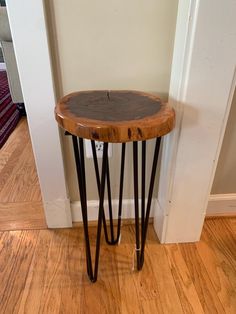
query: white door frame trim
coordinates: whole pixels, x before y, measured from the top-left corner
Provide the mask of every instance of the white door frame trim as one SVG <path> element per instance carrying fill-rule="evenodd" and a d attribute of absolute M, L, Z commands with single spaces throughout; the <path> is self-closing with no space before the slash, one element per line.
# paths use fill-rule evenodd
<path fill-rule="evenodd" d="M 191 242 L 199 240 L 202 229 L 211 188 L 221 147 L 235 87 L 235 67 L 236 39 L 233 31 L 236 27 L 236 23 L 232 12 L 236 11 L 236 3 L 232 1 L 223 2 L 219 0 L 180 0 L 179 4 L 169 98 L 169 103 L 175 108 L 177 116 L 176 130 L 164 138 L 158 201 L 159 207 L 154 218 L 154 226 L 161 242 L 165 243 L 178 242 Z"/>
<path fill-rule="evenodd" d="M 178 147 L 180 139 L 182 122 L 184 110 L 184 101 L 189 71 L 195 26 L 197 17 L 198 8 L 196 0 L 184 1 L 186 0 L 179 0 L 176 27 L 172 65 L 168 104 L 176 110 L 176 124 L 175 128 L 171 133 L 164 137 L 163 142 L 160 174 L 158 196 L 156 204 L 158 205 L 154 215 L 154 227 L 161 243 L 165 242 L 168 218 L 171 207 L 171 195 L 173 187 Z"/>
<path fill-rule="evenodd" d="M 26 0 L 7 0 L 7 7 L 15 52 L 27 115 L 33 149 L 41 190 L 45 215 L 48 227 L 71 227 L 72 223 L 70 201 L 67 195 L 62 154 L 59 131 L 54 118 L 54 114 L 55 98 L 47 35 L 44 11 L 43 0 L 36 0 L 32 1 Z"/>

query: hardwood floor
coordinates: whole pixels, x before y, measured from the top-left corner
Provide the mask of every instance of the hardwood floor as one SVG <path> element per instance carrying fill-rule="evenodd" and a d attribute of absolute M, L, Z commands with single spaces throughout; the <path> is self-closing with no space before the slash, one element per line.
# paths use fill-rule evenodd
<path fill-rule="evenodd" d="M 0 153 L 0 314 L 23 313 L 71 313 L 95 314 L 100 313 L 151 313 L 236 313 L 236 218 L 212 218 L 205 221 L 201 239 L 198 243 L 162 245 L 159 244 L 152 225 L 150 226 L 143 270 L 138 272 L 132 270 L 134 259 L 134 226 L 126 225 L 122 227 L 122 241 L 119 246 L 111 247 L 106 245 L 103 238 L 101 247 L 99 277 L 97 283 L 91 284 L 87 278 L 83 234 L 81 227 L 71 229 L 47 230 L 43 210 L 39 186 L 26 119 L 22 119 Z M 96 228 L 90 226 L 93 246 L 95 249 Z"/>
<path fill-rule="evenodd" d="M 16 128 L 0 151 L 0 230 L 10 230 L 46 228 L 46 224 L 43 210 L 40 189 L 32 149 L 27 122 L 26 118 L 22 118 Z"/>
<path fill-rule="evenodd" d="M 107 245 L 102 241 L 98 282 L 94 284 L 89 282 L 86 273 L 86 267 L 82 228 L 50 230 L 7 231 L 0 233 L 0 313 L 84 313 L 88 314 L 105 313 L 201 313 L 236 313 L 236 218 L 206 219 L 200 243 L 191 244 L 180 244 L 160 245 L 155 235 L 152 225 L 150 227 L 145 256 L 145 263 L 142 272 L 132 271 L 134 251 L 134 226 L 122 226 L 122 240 L 119 246 L 112 247 Z M 93 245 L 95 245 L 95 227 L 90 227 Z"/>

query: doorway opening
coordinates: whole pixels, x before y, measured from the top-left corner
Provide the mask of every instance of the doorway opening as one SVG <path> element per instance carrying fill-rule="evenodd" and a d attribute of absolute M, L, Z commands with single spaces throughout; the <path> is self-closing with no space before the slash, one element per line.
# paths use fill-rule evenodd
<path fill-rule="evenodd" d="M 5 3 L 1 1 L 0 6 L 0 231 L 9 230 L 26 229 L 47 228 L 43 209 L 41 193 L 35 163 L 24 104 L 16 62 L 9 24 Z"/>

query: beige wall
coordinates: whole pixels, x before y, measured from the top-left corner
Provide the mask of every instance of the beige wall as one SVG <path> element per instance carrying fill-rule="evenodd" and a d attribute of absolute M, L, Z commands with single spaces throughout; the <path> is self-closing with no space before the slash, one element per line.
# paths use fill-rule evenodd
<path fill-rule="evenodd" d="M 119 1 L 103 0 L 98 1 L 76 0 L 67 1 L 59 0 L 45 1 L 48 18 L 48 25 L 54 70 L 54 74 L 58 97 L 77 90 L 104 89 L 136 89 L 160 94 L 165 100 L 168 94 L 175 28 L 178 0 L 123 0 Z M 77 200 L 78 196 L 72 151 L 70 139 L 64 137 L 63 142 L 69 191 L 72 200 Z M 119 148 L 113 146 L 113 155 L 111 161 L 113 189 L 114 197 L 117 197 L 118 187 L 118 177 L 117 169 Z M 91 160 L 87 160 L 88 172 L 88 199 L 97 199 L 97 194 Z M 131 147 L 128 147 L 128 159 L 126 163 L 126 171 L 125 198 L 129 198 L 132 194 L 131 183 Z M 151 142 L 148 146 L 148 166 L 151 162 L 151 152 L 154 148 Z"/>
<path fill-rule="evenodd" d="M 236 193 L 236 88 L 234 94 L 234 95 L 229 116 L 222 146 L 218 163 L 214 180 L 212 189 L 211 194 L 221 194 Z"/>

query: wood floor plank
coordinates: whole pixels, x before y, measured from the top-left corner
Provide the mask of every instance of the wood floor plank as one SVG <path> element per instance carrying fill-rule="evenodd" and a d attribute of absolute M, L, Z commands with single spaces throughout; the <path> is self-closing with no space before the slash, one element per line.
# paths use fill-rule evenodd
<path fill-rule="evenodd" d="M 234 237 L 236 240 L 236 216 L 233 216 L 235 217 L 231 217 L 230 219 L 227 219 L 227 224 L 231 229 Z"/>
<path fill-rule="evenodd" d="M 142 271 L 136 274 L 136 280 L 135 285 L 138 293 L 137 294 L 140 301 L 140 304 L 143 309 L 143 304 L 148 304 L 149 301 L 150 303 L 150 307 L 155 304 L 156 312 L 159 313 L 165 313 L 165 306 L 163 309 L 163 301 L 161 293 L 157 279 L 153 276 L 152 261 L 151 263 L 152 256 L 151 252 L 152 248 L 150 246 L 150 251 L 147 245 L 147 248 L 145 256 L 145 263 L 143 267 Z M 154 278 L 151 281 L 150 278 Z"/>
<path fill-rule="evenodd" d="M 17 160 L 15 160 L 15 164 L 14 168 L 11 173 L 8 177 L 7 181 L 5 181 L 4 186 L 1 188 L 0 193 L 0 201 L 3 202 L 14 202 L 21 201 L 24 196 L 25 189 L 27 189 L 28 185 L 32 184 L 30 173 L 31 171 L 28 166 L 27 168 L 29 155 L 33 154 L 32 153 L 31 143 L 28 143 L 24 149 L 24 150 Z M 35 164 L 31 164 L 31 168 L 35 168 Z"/>
<path fill-rule="evenodd" d="M 0 154 L 0 173 L 7 164 L 8 169 L 12 169 L 9 165 L 15 166 L 8 162 L 12 155 L 17 155 L 17 152 L 14 151 L 19 147 L 24 148 L 24 144 L 23 146 L 22 143 L 26 144 L 29 140 L 30 142 L 29 135 L 28 126 L 25 118 L 22 118 L 18 123 L 14 131 L 10 136 L 4 145 L 1 149 Z"/>
<path fill-rule="evenodd" d="M 140 311 L 140 313 L 145 314 L 151 314 L 155 313 L 156 314 L 163 313 L 163 311 L 164 310 L 160 309 L 160 304 L 158 300 L 153 299 L 153 300 L 146 301 L 142 301 Z M 128 311 L 127 314 L 129 313 Z"/>
<path fill-rule="evenodd" d="M 54 234 L 53 231 L 49 231 L 45 230 L 39 232 L 38 241 L 35 250 L 30 269 L 29 270 L 27 279 L 21 300 L 19 309 L 19 313 L 39 313 L 40 307 L 44 305 L 43 293 L 45 284 L 46 286 L 46 281 L 48 269 L 49 257 L 49 251 L 51 244 L 52 239 Z"/>
<path fill-rule="evenodd" d="M 124 308 L 128 305 L 130 306 L 125 313 L 130 313 L 133 303 L 128 302 L 135 299 L 136 303 L 136 310 L 132 313 L 147 313 L 143 311 L 146 307 L 148 313 L 154 309 L 155 309 L 155 313 L 164 313 L 163 305 L 159 287 L 158 281 L 153 275 L 152 263 L 151 259 L 153 258 L 151 252 L 154 245 L 159 247 L 159 242 L 153 228 L 149 228 L 147 238 L 147 243 L 145 255 L 145 262 L 142 271 L 137 272 L 136 267 L 136 263 L 135 240 L 135 236 L 134 227 L 130 225 L 127 230 L 128 232 L 126 237 L 128 240 L 126 245 L 129 249 L 128 254 L 128 259 L 125 263 L 125 253 L 124 256 L 124 265 L 128 265 L 128 270 L 133 282 L 132 286 L 126 275 L 125 274 L 124 278 L 127 282 L 127 290 L 125 294 L 127 299 L 123 304 L 122 313 Z M 123 285 L 121 282 L 120 286 L 121 292 L 123 289 Z M 133 246 L 128 245 L 129 243 L 133 243 Z M 123 301 L 124 296 L 122 296 Z"/>
<path fill-rule="evenodd" d="M 103 237 L 101 243 L 102 244 L 100 252 L 100 261 L 98 279 L 95 285 L 88 282 L 88 278 L 86 272 L 86 263 L 85 258 L 82 266 L 83 268 L 82 281 L 84 284 L 82 288 L 81 300 L 82 300 L 80 309 L 81 313 L 85 313 L 83 309 L 87 309 L 88 313 L 108 313 L 112 311 L 114 313 L 120 313 L 120 304 L 121 298 L 118 279 L 119 279 L 118 273 L 119 261 L 118 262 L 120 255 L 117 251 L 118 248 L 113 246 L 106 246 L 105 241 Z M 93 264 L 94 262 L 94 258 L 96 239 L 96 228 L 91 226 L 90 231 L 92 250 Z"/>
<path fill-rule="evenodd" d="M 120 271 L 121 273 L 123 268 L 119 269 L 119 261 L 123 261 L 123 257 L 120 253 L 120 247 L 108 246 L 105 243 L 105 239 L 103 239 L 103 248 L 101 252 L 101 259 L 102 263 L 101 272 L 99 275 L 99 281 L 103 287 L 101 291 L 101 296 L 105 305 L 104 309 L 105 314 L 113 309 L 113 313 L 121 313 L 120 308 L 121 300 L 121 296 L 119 283 L 119 279 Z M 107 264 L 110 267 L 106 267 Z"/>
<path fill-rule="evenodd" d="M 221 302 L 223 306 L 226 313 L 235 313 L 236 309 L 236 263 L 235 268 L 229 260 L 228 257 L 225 253 L 224 247 L 217 245 L 218 242 L 212 240 L 212 231 L 208 228 L 211 223 L 208 219 L 204 227 L 204 231 L 201 238 L 200 242 L 196 244 L 197 249 L 202 261 L 206 268 L 217 295 Z M 217 221 L 217 227 L 214 232 L 217 233 L 219 229 L 219 224 L 228 220 L 223 219 Z M 224 234 L 223 233 L 227 232 L 227 229 L 222 229 L 221 232 L 221 237 L 224 238 Z"/>
<path fill-rule="evenodd" d="M 0 297 L 0 308 L 2 307 L 2 303 L 3 303 L 5 299 L 4 292 L 7 287 L 12 270 L 16 261 L 17 253 L 19 249 L 22 238 L 22 231 L 19 231 L 15 232 L 5 232 L 1 234 L 0 243 Z"/>
<path fill-rule="evenodd" d="M 168 257 L 169 265 L 172 271 L 172 273 L 183 310 L 184 313 L 198 313 L 200 314 L 204 312 L 199 299 L 191 277 L 180 250 L 179 245 L 175 244 L 170 245 L 166 245 L 165 248 Z"/>
<path fill-rule="evenodd" d="M 231 264 L 233 268 L 236 268 L 236 235 L 229 226 L 230 225 L 226 222 L 230 220 L 228 219 L 230 218 L 223 218 L 219 220 L 219 218 L 214 218 L 210 219 L 207 219 L 205 225 L 204 223 L 204 227 L 203 231 L 207 231 L 206 232 L 212 241 L 214 241 L 215 247 L 220 251 L 224 252 L 224 254 L 227 258 L 228 260 Z"/>
<path fill-rule="evenodd" d="M 49 248 L 47 263 L 47 275 L 46 275 L 43 289 L 42 294 L 42 300 L 44 301 L 40 303 L 39 313 L 59 313 L 61 303 L 62 291 L 62 287 L 64 284 L 66 275 L 65 270 L 65 265 L 66 261 L 65 258 L 65 248 L 67 240 L 67 236 L 69 231 L 67 229 L 63 230 L 58 230 L 53 231 L 53 235 L 50 247 Z"/>
<path fill-rule="evenodd" d="M 23 144 L 19 146 L 18 145 L 7 161 L 4 159 L 5 157 L 1 154 L 0 156 L 2 160 L 2 155 L 5 163 L 3 168 L 1 169 L 0 176 L 0 192 L 1 192 L 7 182 L 8 182 L 9 178 L 14 170 L 21 154 L 23 154 L 24 148 Z"/>
<path fill-rule="evenodd" d="M 61 292 L 60 313 L 81 313 L 82 305 L 82 297 L 81 299 L 83 285 L 85 284 L 82 279 L 83 279 L 85 269 L 84 268 L 84 258 L 85 256 L 83 236 L 83 230 L 73 229 L 73 231 L 70 230 L 68 236 L 65 249 L 65 275 L 64 281 Z M 87 277 L 85 280 L 88 281 Z"/>
<path fill-rule="evenodd" d="M 153 231 L 153 228 L 150 228 L 148 234 L 147 239 L 147 243 L 145 251 L 145 262 L 143 268 L 141 272 L 137 273 L 139 282 L 138 291 L 139 289 L 139 298 L 141 302 L 146 301 L 157 300 L 156 304 L 159 308 L 159 312 L 163 311 L 161 301 L 161 299 L 159 287 L 158 280 L 154 277 L 152 281 L 149 280 L 150 276 L 151 278 L 153 273 L 152 265 L 152 261 L 153 257 L 152 256 L 153 246 L 156 246 L 156 249 L 160 248 L 160 245 L 158 239 L 156 235 Z M 130 225 L 130 233 L 134 230 Z M 133 242 L 135 237 L 135 233 L 133 231 Z M 135 251 L 132 252 L 135 253 Z M 134 253 L 133 256 L 135 256 Z M 136 263 L 136 258 L 135 261 Z"/>
<path fill-rule="evenodd" d="M 168 313 L 234 313 L 234 302 L 236 275 L 232 268 L 233 258 L 232 252 L 227 246 L 225 255 L 221 244 L 230 240 L 228 232 L 233 233 L 229 226 L 225 229 L 221 228 L 218 220 L 211 224 L 205 224 L 201 241 L 195 244 L 162 245 L 158 242 L 152 225 L 150 225 L 143 269 L 139 272 L 132 270 L 134 246 L 134 226 L 122 226 L 122 240 L 119 246 L 108 246 L 102 237 L 98 280 L 94 285 L 89 281 L 86 272 L 86 262 L 82 228 L 53 230 L 0 232 L 0 313 L 22 313 L 26 314 L 39 313 L 80 313 L 84 314 L 117 313 L 125 314 Z M 93 250 L 95 245 L 96 228 L 90 227 L 91 239 Z M 218 235 L 211 235 L 217 230 L 223 233 L 221 242 Z M 227 245 L 232 245 L 231 240 Z"/>
<path fill-rule="evenodd" d="M 26 118 L 22 118 L 8 140 L 2 148 L 0 152 L 0 230 L 14 230 L 47 228 L 42 202 L 42 198 L 35 164 L 29 132 Z"/>
<path fill-rule="evenodd" d="M 192 244 L 181 244 L 180 248 L 185 262 L 188 268 L 191 278 L 193 282 L 205 314 L 206 313 L 212 314 L 215 313 L 226 313 L 217 295 L 210 278 L 205 268 L 199 255 L 197 250 L 196 245 L 191 243 Z"/>
<path fill-rule="evenodd" d="M 26 117 L 22 117 L 19 121 L 14 131 L 15 132 L 12 132 L 8 139 L 5 143 L 2 148 L 2 150 L 6 151 L 11 152 L 14 150 L 14 143 L 15 145 L 22 144 L 22 138 L 25 138 L 25 140 L 30 140 L 28 124 L 27 123 L 27 119 Z"/>
<path fill-rule="evenodd" d="M 135 285 L 138 297 L 140 301 L 140 310 L 142 307 L 142 302 L 155 301 L 150 303 L 150 306 L 155 304 L 157 312 L 164 313 L 183 313 L 182 307 L 180 301 L 175 285 L 171 270 L 169 267 L 167 255 L 166 255 L 164 246 L 158 243 L 159 242 L 156 236 L 153 228 L 149 228 L 148 239 L 146 248 L 145 253 L 145 262 L 142 271 L 136 273 Z M 133 237 L 133 244 L 135 237 L 135 231 L 134 226 L 130 226 L 130 234 L 132 231 Z"/>
<path fill-rule="evenodd" d="M 14 263 L 12 263 L 12 269 L 7 279 L 7 283 L 3 292 L 1 302 L 0 300 L 1 308 L 1 313 L 18 313 L 19 308 L 24 288 L 34 251 L 37 240 L 38 235 L 38 231 L 22 231 L 21 235 L 21 239 L 19 247 L 15 255 Z"/>
<path fill-rule="evenodd" d="M 110 277 L 110 286 L 115 280 L 115 284 L 113 288 L 113 299 L 116 305 L 116 313 L 140 313 L 141 303 L 139 296 L 138 286 L 137 282 L 138 278 L 137 272 L 133 270 L 133 261 L 134 241 L 132 228 L 130 226 L 126 226 L 122 228 L 122 236 L 120 245 L 114 247 L 110 247 L 111 253 L 109 254 L 115 254 L 112 266 L 110 270 L 114 278 Z M 118 289 L 118 294 L 115 290 L 116 286 Z M 104 285 L 106 283 L 104 277 Z M 106 299 L 106 295 L 104 295 L 104 299 Z M 112 304 L 110 304 L 110 308 L 112 308 Z M 105 269 L 105 263 L 104 265 L 104 271 Z M 129 301 L 132 300 L 132 302 Z"/>
<path fill-rule="evenodd" d="M 42 202 L 22 202 L 18 203 L 14 202 L 10 203 L 0 203 L 0 218 L 1 216 L 0 225 L 0 230 L 2 231 L 6 230 L 33 229 L 43 229 L 47 228 L 46 222 L 44 217 L 44 213 L 42 205 Z"/>
<path fill-rule="evenodd" d="M 29 147 L 30 149 L 29 153 L 26 155 L 31 158 L 27 158 L 26 162 L 24 162 L 25 155 L 23 154 L 21 159 L 18 161 L 23 165 L 16 171 L 15 172 L 15 182 L 13 185 L 13 192 L 15 193 L 11 193 L 11 196 L 10 201 L 15 202 L 27 201 L 31 201 L 35 200 L 32 197 L 31 189 L 35 189 L 36 185 L 38 189 L 38 193 L 40 194 L 40 187 L 39 185 L 35 162 L 33 156 L 32 148 L 30 143 Z"/>
<path fill-rule="evenodd" d="M 42 202 L 42 200 L 40 188 L 39 184 L 32 184 L 31 187 L 30 185 L 24 195 L 23 201 L 25 202 L 29 200 L 32 202 Z"/>
<path fill-rule="evenodd" d="M 14 161 L 8 160 L 4 168 L 0 173 L 2 178 L 4 171 L 8 174 L 4 181 L 0 188 L 0 201 L 3 202 L 26 201 L 30 201 L 30 199 L 25 199 L 25 195 L 28 189 L 33 185 L 38 184 L 38 179 L 35 164 L 34 158 L 27 125 L 27 122 L 24 118 L 21 124 L 24 128 L 23 136 L 21 133 L 21 129 L 15 129 L 12 135 L 9 139 L 12 145 L 8 148 L 9 145 L 7 141 L 3 148 L 3 152 L 1 151 L 0 156 L 0 160 L 4 159 L 3 158 L 3 154 L 5 152 L 12 155 Z M 22 140 L 19 143 L 19 137 Z M 14 146 L 14 150 L 10 148 Z M 21 152 L 19 155 L 19 151 Z"/>
<path fill-rule="evenodd" d="M 63 230 L 50 230 L 40 231 L 38 242 L 35 251 L 31 266 L 22 298 L 19 313 L 60 313 L 61 300 L 63 296 L 66 298 L 68 296 L 63 294 L 63 287 L 67 287 L 68 282 L 67 277 L 67 270 L 66 266 L 68 259 L 66 255 L 66 244 L 68 241 L 69 229 L 65 229 Z M 76 273 L 74 273 L 76 278 L 77 278 Z M 77 292 L 75 288 L 74 293 Z"/>
<path fill-rule="evenodd" d="M 183 313 L 182 305 L 181 305 L 179 297 L 177 292 L 172 274 L 168 264 L 168 260 L 164 248 L 161 244 L 157 249 L 156 245 L 154 249 L 152 249 L 150 259 L 152 267 L 155 271 L 153 272 L 153 276 L 158 284 L 158 288 L 160 299 L 162 305 L 163 313 Z M 149 254 L 148 250 L 146 254 Z"/>

